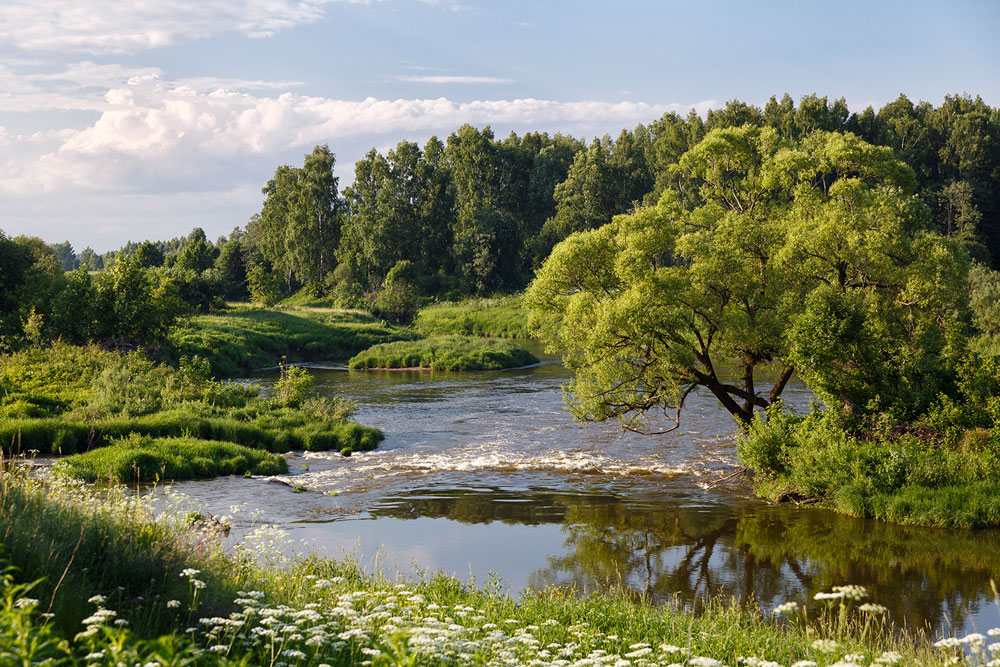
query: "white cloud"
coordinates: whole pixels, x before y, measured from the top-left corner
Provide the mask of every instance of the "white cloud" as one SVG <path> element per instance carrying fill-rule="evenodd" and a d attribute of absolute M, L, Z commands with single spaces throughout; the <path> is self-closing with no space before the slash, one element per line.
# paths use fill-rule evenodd
<path fill-rule="evenodd" d="M 503 129 L 561 131 L 589 136 L 649 121 L 668 111 L 687 111 L 686 105 L 633 102 L 563 102 L 537 99 L 489 100 L 458 102 L 446 98 L 349 101 L 299 95 L 287 92 L 273 98 L 224 88 L 206 90 L 185 82 L 167 82 L 154 73 L 132 76 L 125 85 L 106 91 L 98 119 L 87 127 L 54 131 L 41 135 L 6 137 L 15 147 L 7 151 L 10 161 L 0 168 L 0 191 L 11 195 L 63 191 L 74 188 L 103 191 L 141 192 L 205 188 L 209 183 L 222 188 L 234 186 L 243 172 L 238 165 L 249 160 L 274 161 L 274 156 L 317 143 L 330 143 L 335 149 L 344 142 L 374 144 L 415 134 L 447 133 L 464 123 L 480 126 L 491 124 Z M 702 112 L 713 102 L 704 102 L 693 106 Z M 98 71 L 89 80 L 100 79 Z"/>
<path fill-rule="evenodd" d="M 161 80 L 163 71 L 155 67 L 128 67 L 116 64 L 98 64 L 88 61 L 67 64 L 61 71 L 24 73 L 0 64 L 0 111 L 27 112 L 46 110 L 104 111 L 110 107 L 105 96 L 108 90 L 146 81 Z M 284 90 L 303 85 L 297 81 L 270 81 L 215 77 L 192 77 L 174 81 L 173 86 L 190 88 L 200 92 L 209 92 L 222 89 L 239 91 Z"/>
<path fill-rule="evenodd" d="M 482 76 L 433 75 L 402 75 L 395 77 L 395 80 L 412 83 L 445 84 L 499 84 L 512 83 L 514 79 Z"/>
<path fill-rule="evenodd" d="M 314 144 L 327 143 L 339 154 L 338 171 L 344 185 L 351 181 L 351 163 L 372 146 L 389 146 L 403 139 L 422 141 L 431 134 L 446 135 L 464 122 L 480 127 L 490 123 L 500 137 L 508 131 L 540 130 L 569 133 L 586 138 L 653 120 L 668 111 L 686 112 L 690 105 L 587 101 L 567 102 L 533 99 L 457 101 L 446 98 L 343 100 L 285 92 L 279 95 L 235 89 L 230 80 L 214 79 L 168 81 L 154 68 L 115 68 L 82 63 L 31 85 L 62 85 L 65 99 L 91 100 L 94 120 L 78 119 L 80 126 L 19 133 L 11 127 L 0 128 L 0 210 L 4 210 L 4 232 L 38 234 L 53 242 L 68 237 L 76 245 L 115 247 L 128 239 L 162 238 L 185 233 L 198 224 L 215 236 L 245 222 L 260 205 L 260 188 L 280 162 L 297 163 Z M 93 92 L 101 81 L 129 77 L 100 96 Z M 40 93 L 30 86 L 19 91 L 23 101 Z M 692 105 L 702 114 L 715 103 L 711 101 Z M 270 82 L 260 82 L 261 89 L 271 88 Z"/>
<path fill-rule="evenodd" d="M 317 21 L 323 16 L 323 5 L 333 1 L 365 1 L 361 0 L 25 0 L 5 0 L 0 6 L 0 43 L 23 51 L 38 52 L 128 53 L 225 33 L 237 32 L 252 37 L 265 37 L 299 24 Z"/>

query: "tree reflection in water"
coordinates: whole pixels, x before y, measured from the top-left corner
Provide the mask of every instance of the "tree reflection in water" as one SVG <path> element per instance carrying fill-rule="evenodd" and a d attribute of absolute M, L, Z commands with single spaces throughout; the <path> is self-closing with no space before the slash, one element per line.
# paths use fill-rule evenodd
<path fill-rule="evenodd" d="M 814 592 L 845 583 L 865 584 L 875 600 L 889 608 L 892 619 L 900 625 L 925 627 L 931 634 L 966 627 L 968 619 L 991 603 L 990 578 L 1000 579 L 1000 531 L 958 532 L 900 526 L 846 517 L 825 511 L 740 501 L 729 504 L 696 504 L 675 499 L 625 499 L 617 496 L 572 494 L 539 490 L 472 489 L 416 493 L 385 498 L 371 514 L 399 518 L 438 517 L 467 523 L 562 524 L 565 552 L 547 557 L 548 565 L 530 574 L 532 588 L 563 586 L 588 591 L 620 586 L 662 603 L 676 598 L 685 603 L 705 594 L 719 594 L 743 601 L 756 600 L 766 611 L 787 600 L 807 601 Z"/>

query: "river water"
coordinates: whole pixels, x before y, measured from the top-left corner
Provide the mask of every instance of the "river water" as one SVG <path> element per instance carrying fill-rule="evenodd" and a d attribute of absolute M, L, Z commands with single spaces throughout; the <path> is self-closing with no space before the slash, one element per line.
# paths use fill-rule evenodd
<path fill-rule="evenodd" d="M 358 401 L 357 422 L 381 428 L 387 436 L 377 450 L 343 457 L 336 453 L 308 453 L 290 458 L 289 485 L 261 479 L 225 478 L 174 485 L 211 513 L 236 516 L 236 534 L 253 529 L 249 515 L 287 530 L 301 549 L 354 558 L 366 568 L 406 573 L 443 571 L 482 583 L 495 576 L 511 591 L 560 587 L 583 592 L 621 586 L 659 601 L 687 602 L 710 593 L 757 601 L 766 612 L 786 600 L 805 602 L 816 592 L 847 583 L 865 585 L 897 625 L 926 629 L 932 636 L 1000 627 L 989 579 L 1000 581 L 1000 531 L 949 531 L 906 527 L 846 517 L 821 509 L 769 504 L 752 497 L 746 488 L 721 481 L 737 466 L 733 422 L 708 393 L 690 396 L 679 431 L 652 437 L 625 433 L 612 424 L 577 424 L 563 408 L 561 388 L 570 375 L 557 361 L 534 350 L 544 361 L 537 367 L 500 372 L 454 373 L 403 371 L 351 371 L 335 367 L 312 367 L 319 391 Z M 812 395 L 793 380 L 783 398 L 794 408 L 806 410 Z M 253 379 L 266 387 L 274 381 L 273 373 Z M 296 486 L 323 493 L 294 492 Z"/>

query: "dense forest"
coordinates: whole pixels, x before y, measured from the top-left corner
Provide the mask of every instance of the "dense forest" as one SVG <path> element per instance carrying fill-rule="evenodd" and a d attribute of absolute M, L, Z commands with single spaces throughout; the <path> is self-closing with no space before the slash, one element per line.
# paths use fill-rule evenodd
<path fill-rule="evenodd" d="M 787 94 L 759 108 L 736 100 L 702 118 L 693 112 L 684 117 L 672 112 L 646 125 L 591 141 L 536 132 L 497 139 L 490 128 L 460 127 L 443 141 L 433 136 L 423 147 L 405 140 L 384 155 L 373 149 L 355 165 L 354 184 L 341 189 L 331 148 L 317 145 L 300 167 L 281 165 L 264 187 L 262 209 L 244 226 L 213 242 L 197 227 L 185 238 L 131 243 L 101 256 L 88 247 L 77 254 L 68 242 L 49 245 L 37 238 L 0 236 L 0 334 L 8 347 L 32 340 L 61 338 L 72 341 L 100 339 L 153 343 L 178 315 L 245 300 L 271 304 L 293 295 L 346 307 L 363 307 L 390 321 L 407 321 L 422 296 L 454 297 L 516 291 L 526 286 L 556 244 L 574 232 L 598 228 L 619 215 L 656 202 L 677 183 L 672 165 L 714 129 L 748 126 L 773 128 L 783 140 L 798 142 L 818 131 L 853 133 L 868 143 L 887 147 L 915 173 L 917 192 L 941 233 L 959 241 L 982 267 L 996 268 L 1000 255 L 1000 111 L 970 96 L 949 96 L 938 106 L 901 97 L 879 109 L 850 113 L 845 101 L 809 95 L 795 104 Z M 986 294 L 996 282 L 983 268 L 978 275 Z"/>

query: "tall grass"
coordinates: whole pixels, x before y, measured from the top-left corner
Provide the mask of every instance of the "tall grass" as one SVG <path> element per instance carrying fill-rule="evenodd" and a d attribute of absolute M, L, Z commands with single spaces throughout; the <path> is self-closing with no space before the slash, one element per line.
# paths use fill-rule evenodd
<path fill-rule="evenodd" d="M 427 335 L 458 334 L 472 336 L 514 338 L 531 338 L 531 332 L 528 326 L 528 311 L 521 303 L 520 297 L 515 295 L 436 304 L 424 308 L 419 311 L 414 327 L 421 333 Z"/>
<path fill-rule="evenodd" d="M 538 359 L 529 352 L 508 341 L 454 336 L 437 336 L 415 341 L 405 341 L 376 345 L 351 358 L 349 364 L 352 369 L 387 369 L 418 368 L 448 371 L 495 370 L 520 367 L 538 363 Z"/>

